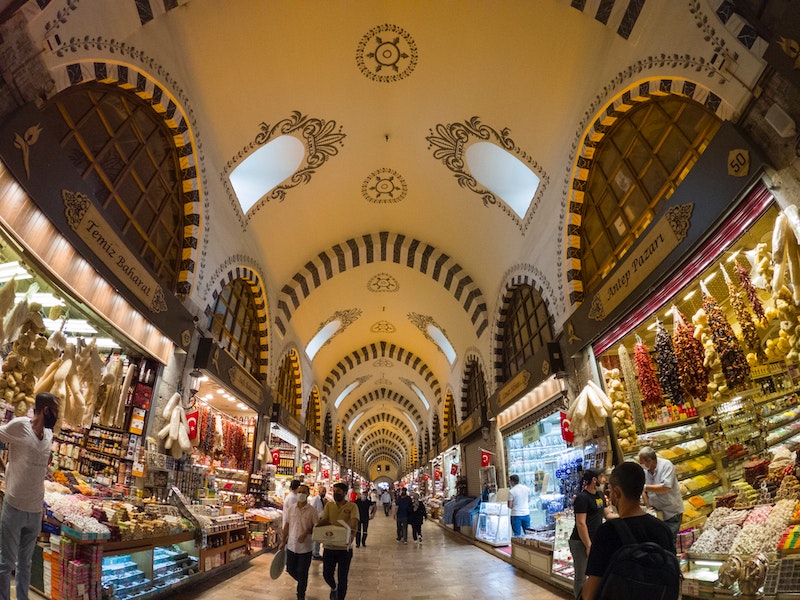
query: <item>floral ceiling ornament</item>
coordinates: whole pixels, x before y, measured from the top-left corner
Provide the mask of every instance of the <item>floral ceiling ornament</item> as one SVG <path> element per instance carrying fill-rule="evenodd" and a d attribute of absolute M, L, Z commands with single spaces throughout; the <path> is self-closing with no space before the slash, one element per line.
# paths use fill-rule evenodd
<path fill-rule="evenodd" d="M 354 308 L 337 311 L 324 322 L 319 325 L 314 335 L 318 334 L 324 327 L 336 319 L 341 323 L 337 330 L 319 347 L 321 348 L 326 346 L 336 337 L 343 332 L 359 318 L 363 313 L 362 309 Z"/>
<path fill-rule="evenodd" d="M 394 362 L 389 359 L 385 358 L 379 358 L 373 362 L 373 366 L 377 368 L 390 368 L 394 366 Z"/>
<path fill-rule="evenodd" d="M 465 157 L 465 151 L 472 144 L 479 141 L 492 143 L 515 156 L 540 178 L 540 184 L 534 198 L 540 198 L 549 181 L 541 166 L 511 140 L 509 128 L 504 128 L 499 131 L 481 122 L 480 117 L 474 116 L 462 123 L 439 124 L 429 130 L 430 134 L 426 138 L 435 158 L 441 161 L 447 168 L 453 172 L 460 187 L 467 189 L 481 196 L 484 206 L 496 206 L 515 221 L 521 229 L 526 228 L 535 210 L 529 209 L 525 219 L 521 221 L 516 213 L 503 201 L 479 183 L 468 170 Z M 530 206 L 535 208 L 539 204 L 533 201 Z"/>
<path fill-rule="evenodd" d="M 385 292 L 395 292 L 399 291 L 399 282 L 391 275 L 387 273 L 381 272 L 371 278 L 370 279 L 367 284 L 367 289 L 372 292 L 376 293 Z"/>
<path fill-rule="evenodd" d="M 384 320 L 377 322 L 371 326 L 370 331 L 373 333 L 396 333 L 396 327 L 389 322 Z"/>
<path fill-rule="evenodd" d="M 373 172 L 366 178 L 362 184 L 362 195 L 369 202 L 379 204 L 399 203 L 404 200 L 407 194 L 407 185 L 404 179 L 400 174 L 393 170 L 388 168 L 382 168 Z"/>
<path fill-rule="evenodd" d="M 444 355 L 444 351 L 436 340 L 432 337 L 428 331 L 428 326 L 432 326 L 438 329 L 452 347 L 452 342 L 446 332 L 435 320 L 432 316 L 411 312 L 407 315 L 412 324 L 420 330 L 428 341 L 432 342 L 437 349 L 439 349 Z"/>
<path fill-rule="evenodd" d="M 402 28 L 392 24 L 382 24 L 372 29 L 363 36 L 357 47 L 356 58 L 357 65 L 364 76 L 374 81 L 388 83 L 399 81 L 409 76 L 415 68 L 418 61 L 418 54 L 416 44 L 412 37 Z"/>

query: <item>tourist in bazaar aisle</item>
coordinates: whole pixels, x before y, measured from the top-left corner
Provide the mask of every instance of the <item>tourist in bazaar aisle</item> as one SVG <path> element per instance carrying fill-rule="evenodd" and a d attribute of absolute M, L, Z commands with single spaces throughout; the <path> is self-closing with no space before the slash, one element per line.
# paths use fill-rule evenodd
<path fill-rule="evenodd" d="M 512 529 L 512 534 L 515 538 L 523 535 L 525 529 L 530 528 L 530 516 L 529 503 L 530 491 L 528 487 L 523 484 L 519 483 L 519 475 L 513 474 L 508 478 L 511 485 L 509 492 L 508 506 L 510 509 L 510 518 Z"/>
<path fill-rule="evenodd" d="M 9 600 L 12 573 L 15 572 L 16 596 L 17 600 L 28 600 L 33 554 L 42 523 L 42 507 L 44 499 L 44 482 L 48 472 L 54 428 L 58 418 L 59 408 L 59 399 L 50 393 L 40 393 L 35 396 L 34 417 L 16 417 L 0 427 L 0 441 L 9 445 L 5 491 L 0 522 L 0 599 Z"/>
<path fill-rule="evenodd" d="M 351 545 L 338 545 L 326 543 L 323 552 L 323 575 L 325 582 L 331 587 L 330 600 L 344 600 L 346 596 L 349 571 L 353 553 Z M 350 529 L 351 534 L 358 529 L 358 509 L 355 504 L 347 500 L 348 485 L 344 483 L 335 483 L 333 487 L 333 501 L 326 504 L 318 526 L 330 525 L 341 526 L 343 521 Z"/>
<path fill-rule="evenodd" d="M 395 502 L 395 517 L 397 525 L 397 541 L 401 541 L 405 544 L 407 544 L 408 532 L 408 523 L 411 500 L 407 493 L 406 488 L 401 488 Z"/>
<path fill-rule="evenodd" d="M 683 499 L 674 465 L 669 460 L 657 456 L 655 451 L 650 447 L 644 447 L 639 452 L 638 456 L 640 465 L 645 469 L 645 476 L 644 497 L 647 504 L 661 513 L 661 517 L 673 533 L 673 542 L 677 544 L 677 539 L 683 515 Z"/>
<path fill-rule="evenodd" d="M 297 501 L 288 510 L 284 511 L 283 524 L 283 534 L 280 548 L 285 547 L 286 555 L 286 570 L 297 582 L 297 600 L 304 600 L 307 587 L 309 569 L 312 559 L 312 551 L 313 547 L 312 536 L 313 529 L 319 519 L 316 509 L 308 503 L 309 489 L 307 485 L 302 484 L 296 489 Z"/>
<path fill-rule="evenodd" d="M 617 527 L 626 527 L 637 543 L 652 542 L 675 555 L 675 543 L 669 527 L 663 522 L 642 510 L 640 501 L 645 483 L 645 473 L 641 467 L 632 462 L 623 462 L 612 471 L 609 481 L 611 503 L 616 507 L 619 518 L 607 521 L 599 527 L 593 540 L 586 567 L 586 579 L 582 593 L 583 600 L 597 600 L 603 578 L 607 571 L 614 555 L 624 544 Z M 674 587 L 679 588 L 679 581 L 674 581 Z M 676 568 L 676 579 L 680 580 L 680 575 Z"/>
<path fill-rule="evenodd" d="M 388 489 L 384 489 L 380 494 L 380 501 L 382 504 L 385 516 L 388 518 L 390 514 L 392 503 L 392 499 L 390 493 Z"/>
<path fill-rule="evenodd" d="M 320 486 L 312 496 L 309 502 L 316 510 L 319 518 L 322 517 L 324 506 L 329 500 L 327 497 L 327 491 L 325 486 Z M 322 560 L 321 549 L 321 542 L 313 542 L 312 559 L 315 560 Z"/>
<path fill-rule="evenodd" d="M 355 503 L 359 510 L 359 522 L 355 540 L 357 547 L 366 546 L 366 542 L 369 522 L 374 516 L 376 509 L 376 504 L 369 499 L 368 493 L 364 491 L 359 499 Z"/>
<path fill-rule="evenodd" d="M 600 487 L 601 474 L 592 470 L 586 469 L 583 473 L 581 479 L 582 490 L 578 493 L 573 503 L 575 518 L 575 525 L 568 543 L 573 559 L 574 569 L 573 592 L 576 600 L 580 600 L 585 577 L 587 558 L 592 546 L 591 542 L 597 530 L 603 522 L 604 518 L 611 518 L 615 516 L 606 505 L 603 491 Z"/>
<path fill-rule="evenodd" d="M 418 493 L 414 492 L 412 495 L 412 501 L 409 510 L 409 523 L 411 526 L 413 539 L 415 543 L 422 544 L 422 525 L 424 520 L 427 519 L 427 510 Z"/>
<path fill-rule="evenodd" d="M 300 480 L 296 479 L 293 479 L 290 484 L 290 489 L 285 498 L 283 502 L 283 511 L 286 511 L 293 505 L 298 501 L 297 490 L 301 484 Z"/>

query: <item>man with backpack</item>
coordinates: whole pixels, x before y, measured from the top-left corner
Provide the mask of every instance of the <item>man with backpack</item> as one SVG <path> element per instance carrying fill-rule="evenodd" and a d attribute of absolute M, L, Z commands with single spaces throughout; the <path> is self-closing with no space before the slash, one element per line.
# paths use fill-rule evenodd
<path fill-rule="evenodd" d="M 619 518 L 607 521 L 600 526 L 592 542 L 586 570 L 587 577 L 583 590 L 583 600 L 610 600 L 656 598 L 663 600 L 678 600 L 680 589 L 680 571 L 675 551 L 675 541 L 668 526 L 642 509 L 640 501 L 645 482 L 644 470 L 637 463 L 625 462 L 614 468 L 609 480 L 611 502 L 616 507 Z"/>

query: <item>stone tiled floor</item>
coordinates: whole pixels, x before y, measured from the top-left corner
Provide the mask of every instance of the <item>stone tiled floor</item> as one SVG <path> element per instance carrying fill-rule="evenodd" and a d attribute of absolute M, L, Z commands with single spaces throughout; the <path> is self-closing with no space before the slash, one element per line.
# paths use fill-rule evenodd
<path fill-rule="evenodd" d="M 379 513 L 370 524 L 367 548 L 354 548 L 347 600 L 482 600 L 515 598 L 520 599 L 553 600 L 569 598 L 567 593 L 539 583 L 509 564 L 432 522 L 426 522 L 423 527 L 424 544 L 417 547 L 410 538 L 407 546 L 395 541 L 395 523 Z M 256 598 L 266 600 L 295 599 L 296 582 L 285 573 L 277 580 L 271 580 L 268 573 L 273 554 L 265 554 L 255 558 L 239 571 L 219 578 L 212 578 L 170 595 L 169 600 L 241 600 Z M 329 600 L 329 589 L 322 579 L 322 562 L 313 561 L 310 570 L 307 600 Z"/>

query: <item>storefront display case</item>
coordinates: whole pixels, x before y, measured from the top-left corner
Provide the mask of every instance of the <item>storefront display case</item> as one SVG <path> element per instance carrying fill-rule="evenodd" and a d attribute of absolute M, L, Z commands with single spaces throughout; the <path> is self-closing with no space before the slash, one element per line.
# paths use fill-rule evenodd
<path fill-rule="evenodd" d="M 482 502 L 480 505 L 477 524 L 475 528 L 475 538 L 493 546 L 508 546 L 511 542 L 511 536 L 510 513 L 507 503 L 499 502 Z"/>

